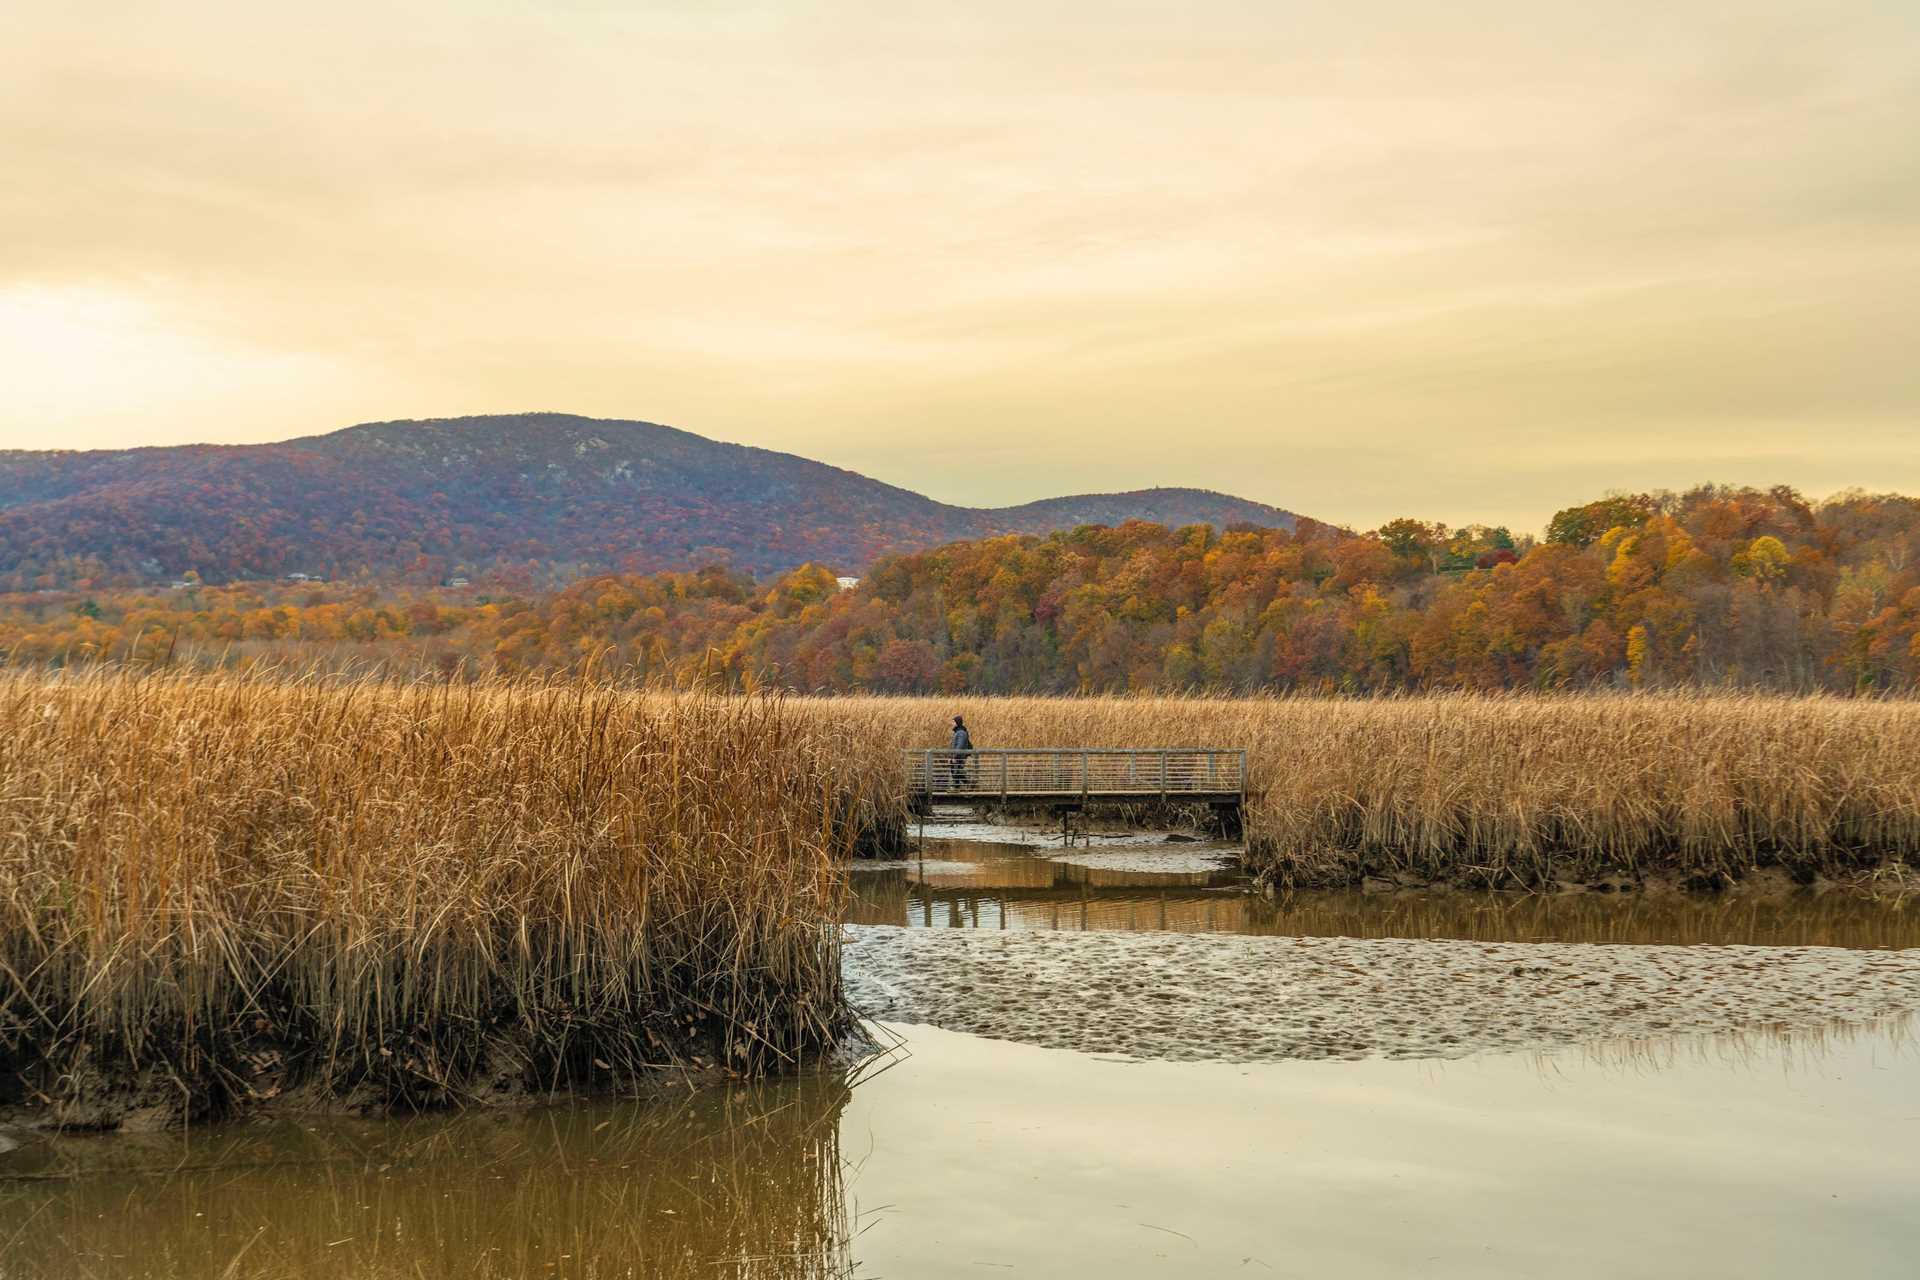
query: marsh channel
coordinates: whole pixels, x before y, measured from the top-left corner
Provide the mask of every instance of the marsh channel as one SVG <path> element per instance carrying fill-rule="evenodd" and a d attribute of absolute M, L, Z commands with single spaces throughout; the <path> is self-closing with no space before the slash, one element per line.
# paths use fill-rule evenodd
<path fill-rule="evenodd" d="M 949 823 L 908 859 L 853 867 L 846 967 L 849 994 L 873 1015 L 881 1050 L 861 1064 L 773 1082 L 683 1089 L 669 1098 L 376 1119 L 289 1117 L 180 1132 L 86 1136 L 0 1135 L 0 1280 L 64 1277 L 1031 1276 L 1906 1277 L 1920 1259 L 1920 1051 L 1909 1012 L 1920 1007 L 1920 904 L 1837 893 L 1496 895 L 1319 893 L 1271 900 L 1248 890 L 1225 847 L 1140 835 L 1066 849 L 1040 835 Z"/>

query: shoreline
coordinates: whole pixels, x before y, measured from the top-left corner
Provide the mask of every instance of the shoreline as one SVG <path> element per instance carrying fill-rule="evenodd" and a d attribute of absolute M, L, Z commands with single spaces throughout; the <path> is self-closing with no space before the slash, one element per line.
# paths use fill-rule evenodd
<path fill-rule="evenodd" d="M 100 1081 L 67 1107 L 30 1102 L 0 1104 L 0 1156 L 19 1143 L 13 1135 L 103 1136 L 229 1128 L 302 1116 L 380 1118 L 460 1112 L 520 1111 L 579 1102 L 667 1100 L 703 1089 L 738 1083 L 743 1077 L 712 1061 L 701 1065 L 664 1064 L 638 1073 L 603 1073 L 599 1080 L 569 1082 L 564 1087 L 543 1089 L 510 1077 L 431 1105 L 398 1107 L 369 1088 L 341 1095 L 317 1081 L 253 1099 L 245 1105 L 211 1119 L 190 1118 L 180 1106 L 157 1102 L 152 1079 Z M 799 1076 L 829 1068 L 854 1071 L 888 1046 L 861 1019 L 854 1019 L 834 1044 L 790 1073 Z M 71 1117 L 76 1107 L 83 1109 L 78 1120 Z"/>
<path fill-rule="evenodd" d="M 1454 1059 L 1483 1054 L 1559 1050 L 1603 1042 L 1663 1040 L 1754 1029 L 1790 1034 L 1909 1018 L 1920 1010 L 1920 950 L 1869 951 L 1817 946 L 1689 945 L 1097 932 L 930 930 L 883 925 L 845 925 L 842 980 L 861 1021 L 808 1067 L 856 1067 L 881 1047 L 871 1024 L 922 1025 L 995 1039 L 1129 1059 L 1242 1063 L 1291 1060 Z M 163 1081 L 150 1072 L 136 1081 L 97 1079 L 65 1109 L 18 1103 L 0 1107 L 0 1134 L 138 1132 L 181 1127 L 180 1109 L 164 1105 Z M 514 1110 L 593 1099 L 666 1097 L 733 1078 L 717 1065 L 673 1067 L 542 1090 L 509 1076 L 434 1109 Z M 373 1095 L 344 1097 L 307 1084 L 257 1098 L 215 1126 L 307 1115 L 378 1115 L 387 1109 Z"/>

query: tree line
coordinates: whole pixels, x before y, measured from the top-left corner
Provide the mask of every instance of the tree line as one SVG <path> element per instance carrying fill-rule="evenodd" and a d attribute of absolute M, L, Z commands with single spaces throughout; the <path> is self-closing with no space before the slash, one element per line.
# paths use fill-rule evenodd
<path fill-rule="evenodd" d="M 1611 496 L 1557 513 L 1540 539 L 1480 525 L 1460 529 L 1404 518 L 1363 533 L 1302 519 L 1294 530 L 1134 524 L 970 541 L 880 560 L 849 590 L 820 564 L 761 581 L 729 570 L 592 576 L 547 593 L 481 579 L 459 592 L 374 583 L 236 584 L 161 592 L 43 592 L 0 598 L 0 653 L 16 661 L 257 661 L 350 656 L 444 670 L 557 671 L 588 664 L 638 677 L 819 690 L 933 693 L 1303 690 L 1360 693 L 1404 690 L 1712 686 L 1863 691 L 1912 689 L 1920 671 L 1920 501 L 1852 492 L 1814 505 L 1792 490 L 1707 486 L 1686 492 Z"/>

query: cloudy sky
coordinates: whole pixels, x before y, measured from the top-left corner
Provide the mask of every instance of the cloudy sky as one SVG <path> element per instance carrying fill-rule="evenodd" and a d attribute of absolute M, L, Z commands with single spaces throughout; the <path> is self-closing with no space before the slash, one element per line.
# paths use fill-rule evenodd
<path fill-rule="evenodd" d="M 1539 528 L 1554 509 L 1613 488 L 1680 487 L 1704 480 L 1920 491 L 1920 6 L 1906 0 L 1615 3 L 1223 0 L 736 3 L 726 0 L 331 0 L 327 5 L 26 0 L 0 8 L 0 446 L 43 448 L 279 439 L 367 420 L 542 409 L 642 418 L 818 458 L 959 503 L 1010 503 L 1068 491 L 1178 484 L 1214 487 L 1364 527 L 1399 514 Z"/>

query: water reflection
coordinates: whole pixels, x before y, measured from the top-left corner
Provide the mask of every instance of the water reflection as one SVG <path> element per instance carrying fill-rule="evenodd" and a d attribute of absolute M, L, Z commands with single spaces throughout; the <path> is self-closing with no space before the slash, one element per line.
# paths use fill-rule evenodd
<path fill-rule="evenodd" d="M 1820 1072 L 1833 1062 L 1842 1062 L 1864 1046 L 1909 1069 L 1920 1067 L 1920 1046 L 1915 1039 L 1915 1014 L 1906 1012 L 1863 1021 L 1840 1020 L 1792 1026 L 1760 1024 L 1710 1035 L 1669 1035 L 1608 1039 L 1565 1050 L 1539 1052 L 1531 1056 L 1542 1076 L 1560 1076 L 1570 1061 L 1590 1070 L 1648 1075 L 1666 1071 L 1691 1071 L 1703 1068 L 1749 1071 L 1759 1067 L 1792 1075 Z"/>
<path fill-rule="evenodd" d="M 665 1101 L 383 1120 L 313 1119 L 177 1134 L 31 1140 L 0 1158 L 0 1273 L 7 1277 L 459 1277 L 829 1277 L 849 1274 L 847 1215 L 837 1133 L 849 1088 L 844 1077 L 822 1076 L 756 1087 L 707 1089 Z"/>
<path fill-rule="evenodd" d="M 1920 947 L 1920 900 L 1877 900 L 1846 892 L 1720 895 L 1579 893 L 1552 895 L 1446 892 L 1371 894 L 1349 891 L 1302 892 L 1271 900 L 1246 891 L 1245 878 L 1229 866 L 1192 870 L 1193 856 L 1171 845 L 1168 854 L 1184 868 L 1170 873 L 1139 869 L 1154 857 L 1146 851 L 1127 869 L 1074 865 L 1047 851 L 1012 845 L 931 841 L 924 859 L 852 868 L 850 922 L 935 928 L 1143 930 L 1257 935 L 1657 944 L 1725 944 L 1896 949 Z"/>
<path fill-rule="evenodd" d="M 988 1268 L 1019 1275 L 1391 1277 L 1697 1277 L 1909 1277 L 1920 1240 L 1920 1149 L 1911 1139 L 1920 1057 L 1872 1026 L 1816 1045 L 1760 1035 L 1670 1044 L 1646 1057 L 1616 1046 L 1598 1055 L 1508 1055 L 1447 1062 L 1290 1063 L 1254 1065 L 1094 1062 L 1079 1055 L 916 1029 L 914 1061 L 855 1094 L 846 1126 L 879 1135 L 855 1189 L 873 1185 L 895 1207 L 858 1241 L 862 1267 L 880 1275 L 975 1277 Z"/>
<path fill-rule="evenodd" d="M 1907 1275 L 1920 1240 L 1920 1148 L 1911 1139 L 1920 1057 L 1898 1023 L 1783 1036 L 1769 1031 L 1446 1062 L 1124 1063 L 916 1027 L 894 1066 L 850 1088 L 841 1076 L 692 1094 L 682 1099 L 391 1121 L 312 1120 L 174 1136 L 36 1140 L 0 1156 L 0 1274 L 14 1280 L 57 1277 L 332 1280 L 343 1277 L 737 1277 L 1099 1275 L 1112 1279 L 1222 1275 L 1525 1277 Z"/>

